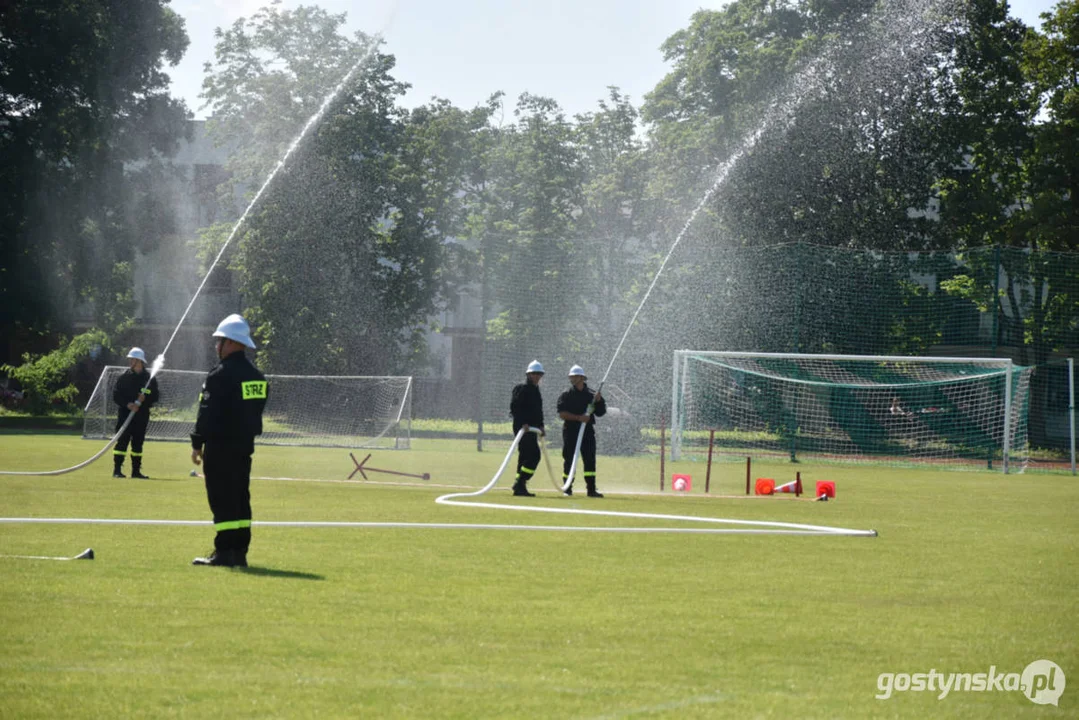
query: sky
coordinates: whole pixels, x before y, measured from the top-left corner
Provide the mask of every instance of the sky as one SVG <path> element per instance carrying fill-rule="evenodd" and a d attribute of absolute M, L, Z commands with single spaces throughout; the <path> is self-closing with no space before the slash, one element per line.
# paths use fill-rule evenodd
<path fill-rule="evenodd" d="M 617 85 L 637 106 L 670 69 L 658 48 L 671 34 L 687 26 L 696 9 L 720 9 L 728 0 L 283 0 L 282 8 L 315 4 L 334 14 L 346 12 L 348 32 L 358 30 L 384 36 L 384 50 L 397 58 L 395 77 L 414 86 L 402 102 L 410 108 L 428 102 L 433 95 L 446 98 L 462 109 L 478 105 L 496 91 L 505 91 L 509 107 L 523 91 L 554 98 L 569 115 L 597 110 L 599 100 L 608 97 L 607 85 Z M 214 30 L 251 15 L 271 0 L 171 0 L 171 7 L 185 19 L 190 45 L 182 63 L 168 70 L 172 80 L 172 94 L 184 99 L 197 118 L 206 117 L 200 97 L 204 63 L 213 61 Z M 1040 26 L 1039 14 L 1051 10 L 1056 0 L 1012 0 L 1012 14 L 1031 26 Z"/>

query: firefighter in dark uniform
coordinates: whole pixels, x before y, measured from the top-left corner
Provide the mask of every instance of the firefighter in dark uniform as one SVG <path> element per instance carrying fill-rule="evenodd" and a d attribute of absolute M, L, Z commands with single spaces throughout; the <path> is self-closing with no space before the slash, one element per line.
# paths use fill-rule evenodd
<path fill-rule="evenodd" d="M 131 478 L 149 479 L 142 471 L 143 446 L 149 421 L 149 409 L 159 398 L 157 381 L 146 368 L 146 359 L 144 351 L 135 346 L 128 352 L 129 370 L 123 373 L 117 381 L 113 391 L 113 399 L 118 407 L 118 413 L 115 431 L 119 431 L 129 416 L 135 414 L 114 447 L 114 478 L 125 478 L 122 469 L 129 442 L 131 446 L 132 469 Z"/>
<path fill-rule="evenodd" d="M 571 467 L 581 424 L 585 423 L 585 429 L 580 448 L 588 497 L 603 498 L 602 494 L 598 492 L 596 484 L 596 444 L 594 426 L 595 418 L 606 414 L 607 408 L 601 393 L 595 393 L 586 386 L 586 375 L 580 365 L 574 365 L 569 372 L 569 377 L 572 387 L 560 395 L 557 404 L 558 416 L 565 421 L 563 427 L 563 458 L 564 466 L 563 483 L 567 480 Z M 568 495 L 572 495 L 572 485 L 564 491 Z"/>
<path fill-rule="evenodd" d="M 262 414 L 268 398 L 268 386 L 265 376 L 245 357 L 244 348 L 255 349 L 248 324 L 241 315 L 233 314 L 224 319 L 213 334 L 220 363 L 208 373 L 203 386 L 195 428 L 192 434 L 192 461 L 196 466 L 205 461 L 205 485 L 216 533 L 214 550 L 209 556 L 195 558 L 192 564 L 236 567 L 247 567 L 246 558 L 251 536 L 250 474 L 255 437 L 262 433 Z"/>
<path fill-rule="evenodd" d="M 526 369 L 526 382 L 515 386 L 512 391 L 510 411 L 513 419 L 513 429 L 514 435 L 524 427 L 525 431 L 518 446 L 519 450 L 516 479 L 513 488 L 513 496 L 535 497 L 527 488 L 527 483 L 533 476 L 537 468 L 541 455 L 539 437 L 545 436 L 542 399 L 539 386 L 544 374 L 543 365 L 535 359 Z M 537 428 L 541 431 L 538 435 L 528 429 Z"/>

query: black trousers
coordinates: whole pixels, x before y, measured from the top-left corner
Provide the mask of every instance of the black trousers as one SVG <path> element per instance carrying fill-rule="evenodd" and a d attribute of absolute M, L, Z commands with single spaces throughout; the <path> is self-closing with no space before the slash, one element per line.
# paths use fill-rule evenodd
<path fill-rule="evenodd" d="M 524 484 L 528 482 L 536 471 L 541 457 L 538 434 L 529 431 L 524 434 L 518 446 L 519 453 L 517 464 L 517 483 Z"/>
<path fill-rule="evenodd" d="M 141 456 L 148 426 L 149 418 L 148 414 L 144 412 L 135 416 L 122 435 L 118 439 L 114 451 L 114 455 L 125 455 L 130 441 L 133 456 Z M 120 429 L 130 412 L 125 409 L 119 413 L 114 432 Z"/>
<path fill-rule="evenodd" d="M 578 477 L 583 475 L 589 488 L 595 488 L 596 460 L 596 444 L 595 431 L 591 426 L 587 426 L 582 439 L 580 451 L 582 463 L 584 467 L 583 473 L 577 472 Z M 574 428 L 563 427 L 563 482 L 568 476 L 572 463 L 580 425 Z"/>
<path fill-rule="evenodd" d="M 215 528 L 215 549 L 220 553 L 234 552 L 245 556 L 251 541 L 250 471 L 252 463 L 253 443 L 245 443 L 237 445 L 207 442 L 203 450 L 205 485 Z"/>

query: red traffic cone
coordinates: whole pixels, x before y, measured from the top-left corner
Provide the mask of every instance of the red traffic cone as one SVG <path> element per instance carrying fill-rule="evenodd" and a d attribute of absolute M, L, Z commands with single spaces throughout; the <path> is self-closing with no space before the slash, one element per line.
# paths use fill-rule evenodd
<path fill-rule="evenodd" d="M 690 475 L 682 474 L 673 474 L 671 485 L 672 489 L 679 492 L 690 492 L 692 488 L 692 479 Z"/>
<path fill-rule="evenodd" d="M 819 500 L 823 497 L 827 499 L 834 499 L 836 490 L 834 481 L 818 481 L 816 484 L 816 496 Z"/>

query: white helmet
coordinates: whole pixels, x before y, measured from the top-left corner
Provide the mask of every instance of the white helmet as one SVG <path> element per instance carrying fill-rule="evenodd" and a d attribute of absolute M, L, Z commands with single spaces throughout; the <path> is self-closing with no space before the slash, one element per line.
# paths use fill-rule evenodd
<path fill-rule="evenodd" d="M 231 314 L 220 322 L 216 330 L 213 334 L 213 337 L 221 337 L 229 339 L 239 343 L 251 349 L 255 349 L 255 345 L 250 336 L 250 328 L 246 320 L 240 314 Z"/>
<path fill-rule="evenodd" d="M 134 346 L 129 352 L 126 357 L 129 359 L 133 358 L 142 361 L 145 365 L 146 359 L 144 351 L 140 348 Z"/>
<path fill-rule="evenodd" d="M 575 365 L 570 368 L 568 375 L 571 377 L 576 376 L 586 377 L 584 369 L 579 365 Z"/>
<path fill-rule="evenodd" d="M 533 360 L 528 366 L 526 370 L 526 374 L 535 373 L 544 374 L 545 372 L 542 364 L 537 360 Z"/>

